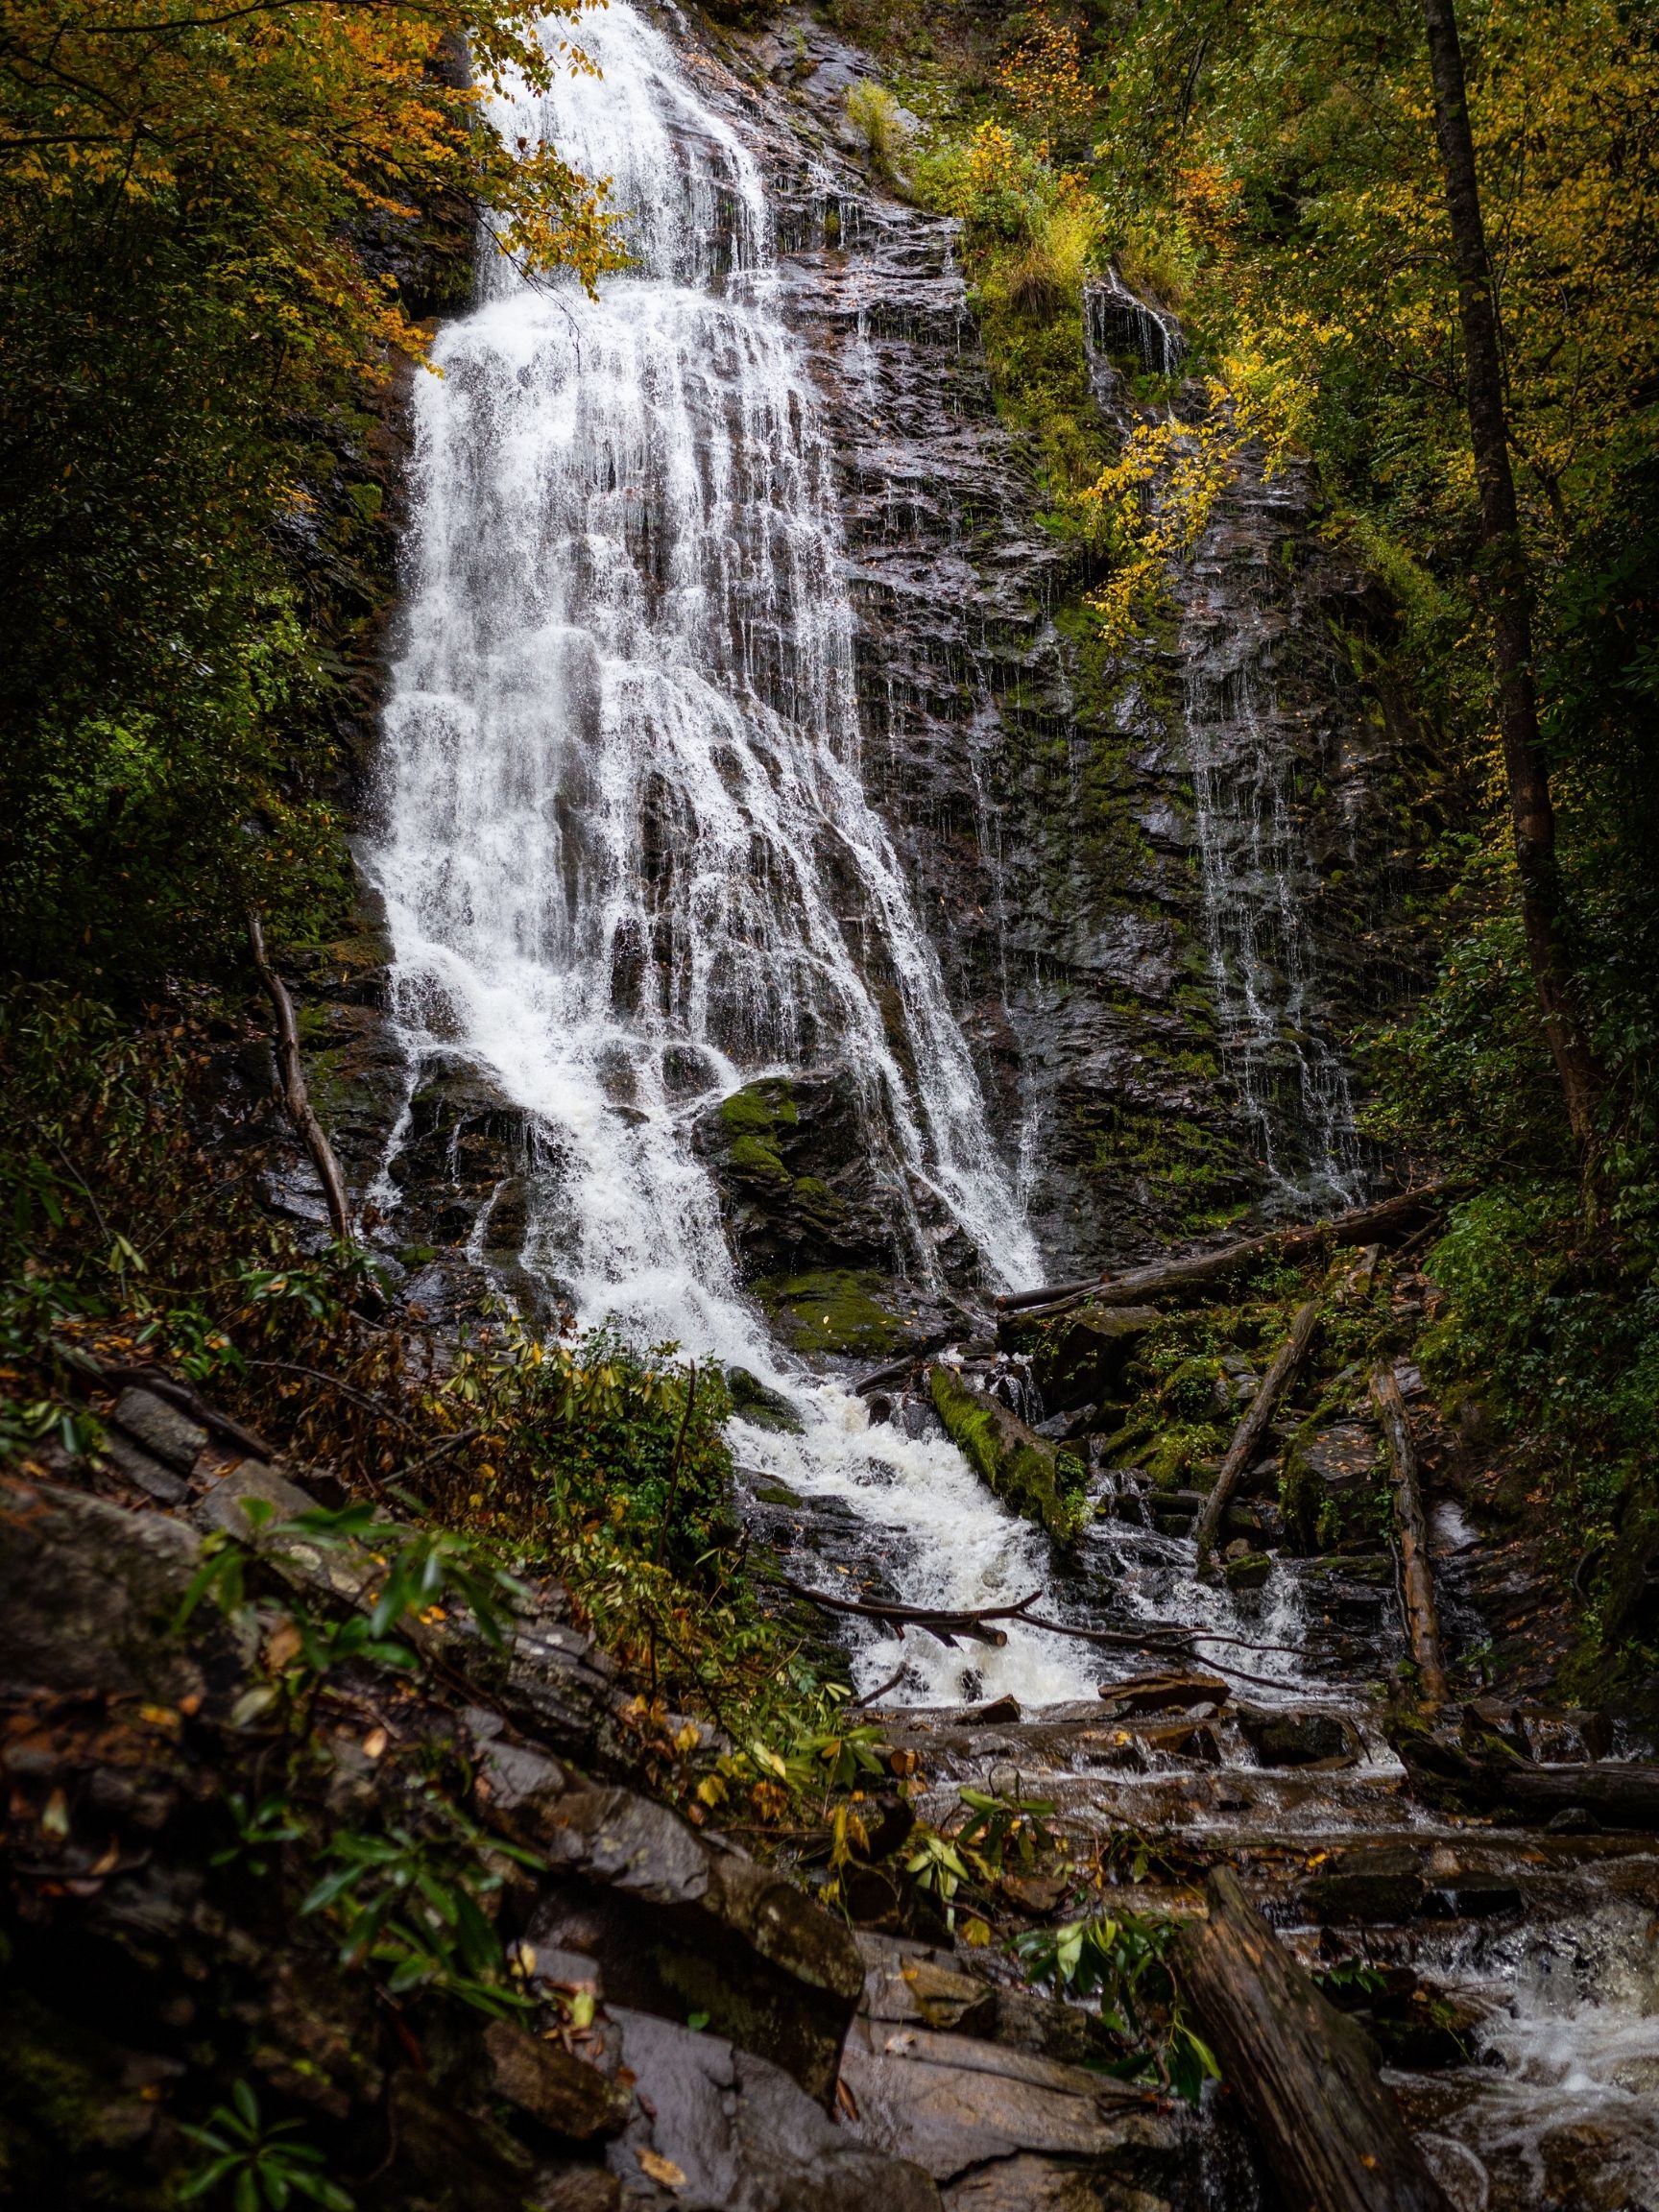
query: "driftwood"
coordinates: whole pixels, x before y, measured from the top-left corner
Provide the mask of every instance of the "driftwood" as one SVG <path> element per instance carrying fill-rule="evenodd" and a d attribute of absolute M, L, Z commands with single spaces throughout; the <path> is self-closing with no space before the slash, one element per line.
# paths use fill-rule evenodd
<path fill-rule="evenodd" d="M 1647 1833 L 1659 1832 L 1659 1767 L 1609 1762 L 1541 1766 L 1514 1755 L 1496 1743 L 1490 1752 L 1461 1750 L 1413 1728 L 1389 1731 L 1415 1797 L 1453 1811 L 1501 1815 L 1541 1824 L 1566 1814 L 1582 1813 L 1587 1826 Z"/>
<path fill-rule="evenodd" d="M 1267 1256 L 1292 1257 L 1338 1246 L 1369 1243 L 1414 1223 L 1423 1213 L 1440 1202 L 1449 1186 L 1439 1182 L 1312 1223 L 1278 1231 L 1190 1258 L 1145 1266 L 1117 1277 L 1104 1277 L 998 1296 L 994 1304 L 1003 1311 L 1030 1309 L 1060 1311 L 1085 1299 L 1108 1306 L 1133 1305 L 1161 1294 L 1218 1283 Z"/>
<path fill-rule="evenodd" d="M 1215 2052 L 1224 2079 L 1243 2108 L 1287 2205 L 1297 2212 L 1450 2212 L 1449 2204 L 1379 2078 L 1364 2032 L 1331 2005 L 1278 1939 L 1231 1870 L 1213 1871 L 1206 1886 L 1207 1918 L 1188 1923 L 1176 1952 L 1179 1976 L 1199 2028 Z"/>
<path fill-rule="evenodd" d="M 1387 1444 L 1392 1468 L 1395 1520 L 1401 1550 L 1404 1607 L 1407 1636 L 1417 1668 L 1424 1702 L 1434 1707 L 1444 1704 L 1448 1694 L 1425 1514 L 1415 1455 L 1406 1406 L 1391 1365 L 1381 1361 L 1373 1371 L 1371 1389 Z"/>
<path fill-rule="evenodd" d="M 1226 1509 L 1241 1473 L 1254 1457 L 1279 1401 L 1301 1367 L 1320 1315 L 1322 1301 L 1317 1297 L 1307 1301 L 1297 1311 L 1290 1330 L 1238 1427 L 1210 1493 L 1193 1527 L 1199 1570 L 1203 1569 L 1214 1547 Z"/>
<path fill-rule="evenodd" d="M 249 939 L 255 967 L 276 1015 L 278 1063 L 285 1105 L 318 1173 L 334 1236 L 341 1244 L 354 1241 L 349 1206 L 342 1173 L 330 1143 L 311 1105 L 302 1069 L 296 1017 L 291 997 L 269 961 L 258 911 L 250 903 L 246 915 Z"/>
<path fill-rule="evenodd" d="M 1007 1632 L 996 1623 L 1008 1620 L 1024 1618 L 1024 1609 L 1037 1600 L 1041 1591 L 1034 1591 L 1014 1606 L 970 1610 L 956 1610 L 909 1606 L 900 1603 L 869 1602 L 841 1598 L 781 1577 L 783 1586 L 798 1596 L 830 1610 L 878 1622 L 902 1640 L 906 1626 L 922 1628 L 951 1647 L 959 1637 L 999 1648 L 1007 1644 Z"/>

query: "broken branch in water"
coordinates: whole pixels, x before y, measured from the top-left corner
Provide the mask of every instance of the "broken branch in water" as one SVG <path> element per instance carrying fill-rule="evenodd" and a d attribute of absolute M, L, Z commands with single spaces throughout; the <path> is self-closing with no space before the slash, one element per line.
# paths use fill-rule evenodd
<path fill-rule="evenodd" d="M 1320 1316 L 1322 1298 L 1316 1297 L 1306 1301 L 1296 1313 L 1289 1333 L 1275 1358 L 1238 1428 L 1192 1531 L 1198 1573 L 1204 1574 L 1223 1517 L 1240 1475 L 1253 1458 L 1278 1403 L 1299 1370 Z"/>
<path fill-rule="evenodd" d="M 830 1610 L 878 1622 L 902 1639 L 906 1626 L 923 1628 L 946 1645 L 953 1647 L 958 1636 L 999 1648 L 1007 1643 L 1006 1632 L 992 1623 L 1025 1618 L 1025 1609 L 1043 1594 L 1036 1589 L 1016 1605 L 968 1610 L 916 1607 L 900 1603 L 869 1602 L 845 1599 L 803 1585 L 785 1577 L 782 1585 L 796 1595 Z"/>
<path fill-rule="evenodd" d="M 1370 1386 L 1387 1443 L 1393 1476 L 1395 1517 L 1400 1543 L 1407 1629 L 1425 1702 L 1434 1707 L 1445 1703 L 1449 1690 L 1441 1654 L 1440 1636 L 1426 1518 L 1407 1412 L 1391 1364 L 1383 1360 L 1375 1367 Z"/>
<path fill-rule="evenodd" d="M 902 1641 L 905 1627 L 920 1627 L 952 1648 L 959 1638 L 1001 1648 L 1008 1639 L 999 1623 L 1012 1622 L 1046 1632 L 1116 1649 L 1190 1658 L 1194 1642 L 1240 1644 L 1252 1651 L 1290 1651 L 1292 1647 L 1254 1643 L 1249 1640 L 1168 1623 L 1149 1623 L 1141 1631 L 1090 1628 L 1053 1620 L 1028 1611 L 1043 1593 L 1035 1590 L 1015 1605 L 966 1610 L 948 1610 L 907 1606 L 898 1602 L 873 1602 L 843 1598 L 783 1578 L 783 1586 L 796 1595 L 830 1610 L 877 1622 Z M 1241 1679 L 1275 1687 L 1281 1686 L 1219 1660 L 1215 1664 Z M 895 1686 L 898 1674 L 882 1690 Z"/>

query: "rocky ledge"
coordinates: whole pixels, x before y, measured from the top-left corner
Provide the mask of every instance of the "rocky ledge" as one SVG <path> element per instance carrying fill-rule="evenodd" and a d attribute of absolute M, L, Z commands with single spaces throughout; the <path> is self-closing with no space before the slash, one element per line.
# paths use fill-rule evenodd
<path fill-rule="evenodd" d="M 363 2212 L 594 2212 L 627 2203 L 795 2212 L 1046 2204 L 1143 2211 L 1187 2200 L 1191 2132 L 1157 2099 L 1086 2070 L 1087 2016 L 1027 1994 L 1006 2000 L 926 1946 L 854 1933 L 788 1880 L 652 1795 L 653 1731 L 713 1748 L 696 1723 L 647 1714 L 548 1582 L 518 1599 L 498 1647 L 460 1606 L 432 1608 L 413 1625 L 417 1671 L 378 1664 L 363 1634 L 384 1562 L 320 1532 L 313 1497 L 230 1423 L 131 1386 L 111 1408 L 104 1452 L 0 1487 L 0 1678 L 5 1703 L 6 1990 L 0 2150 L 20 2201 L 159 2206 L 204 2158 L 194 2128 L 241 2124 L 315 2152 Z M 419 1919 L 417 1890 L 439 1903 L 436 1921 Z"/>

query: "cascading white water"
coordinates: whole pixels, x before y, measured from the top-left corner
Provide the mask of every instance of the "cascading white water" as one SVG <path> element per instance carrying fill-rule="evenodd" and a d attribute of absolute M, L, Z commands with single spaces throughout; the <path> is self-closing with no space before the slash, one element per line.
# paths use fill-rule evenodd
<path fill-rule="evenodd" d="M 580 29 L 602 76 L 564 75 L 546 99 L 501 99 L 495 121 L 515 140 L 548 139 L 590 175 L 611 178 L 637 265 L 588 299 L 573 285 L 533 286 L 498 258 L 480 306 L 443 332 L 418 397 L 406 646 L 396 668 L 386 725 L 384 833 L 372 862 L 395 943 L 395 1007 L 412 1056 L 463 1050 L 537 1118 L 550 1168 L 525 1259 L 572 1287 L 581 1318 L 748 1366 L 792 1389 L 808 1424 L 802 1440 L 742 1432 L 743 1455 L 806 1489 L 843 1497 L 877 1527 L 910 1596 L 966 1605 L 1040 1583 L 1035 1534 L 997 1507 L 950 1447 L 869 1427 L 862 1404 L 839 1389 L 784 1377 L 734 1279 L 714 1188 L 687 1142 L 693 1116 L 754 1076 L 834 1060 L 856 1074 L 866 1137 L 904 1206 L 916 1192 L 970 1236 L 994 1276 L 1034 1280 L 1039 1260 L 989 1133 L 974 1070 L 886 832 L 860 788 L 851 613 L 826 441 L 813 390 L 773 300 L 767 199 L 756 161 L 732 127 L 698 96 L 663 34 L 616 0 Z M 980 1670 L 987 1686 L 1039 1701 L 1088 1692 L 1088 1654 L 1054 1639 L 1020 1634 Z M 953 1695 L 961 1663 L 944 1650 L 911 1674 L 911 1695 Z M 912 1653 L 874 1640 L 859 1662 L 868 1683 Z"/>

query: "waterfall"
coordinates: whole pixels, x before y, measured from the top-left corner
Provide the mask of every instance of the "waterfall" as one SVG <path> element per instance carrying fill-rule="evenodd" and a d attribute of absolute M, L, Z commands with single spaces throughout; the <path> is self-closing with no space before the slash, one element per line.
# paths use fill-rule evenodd
<path fill-rule="evenodd" d="M 1171 375 L 1179 370 L 1186 349 L 1180 323 L 1171 312 L 1154 306 L 1130 290 L 1114 267 L 1100 276 L 1090 278 L 1084 288 L 1086 348 L 1090 357 L 1134 356 L 1147 374 Z"/>
<path fill-rule="evenodd" d="M 1334 1041 L 1310 916 L 1320 879 L 1299 781 L 1317 775 L 1326 756 L 1317 717 L 1281 699 L 1280 661 L 1296 650 L 1307 625 L 1283 582 L 1276 556 L 1287 534 L 1307 528 L 1310 500 L 1305 472 L 1293 462 L 1271 475 L 1261 453 L 1246 451 L 1176 587 L 1182 609 L 1180 647 L 1204 938 L 1216 1012 L 1220 1055 L 1268 1180 L 1268 1201 L 1299 1214 L 1353 1204 L 1364 1196 L 1366 1181 L 1348 1072 Z"/>
<path fill-rule="evenodd" d="M 572 283 L 528 283 L 496 255 L 476 308 L 443 331 L 417 393 L 405 637 L 386 711 L 382 835 L 370 861 L 394 938 L 394 1011 L 412 1059 L 461 1052 L 534 1116 L 543 1166 L 524 1260 L 572 1290 L 580 1318 L 754 1368 L 797 1396 L 807 1434 L 785 1440 L 736 1426 L 743 1456 L 871 1519 L 908 1593 L 931 1602 L 980 1603 L 1043 1579 L 1034 1533 L 1000 1510 L 949 1446 L 873 1428 L 855 1397 L 783 1372 L 736 1280 L 712 1183 L 688 1142 L 695 1116 L 754 1077 L 834 1062 L 854 1072 L 866 1140 L 905 1209 L 919 1270 L 928 1267 L 924 1210 L 967 1233 L 992 1279 L 1035 1280 L 1039 1260 L 990 1132 L 975 1072 L 889 838 L 861 788 L 850 602 L 827 443 L 811 383 L 777 304 L 767 191 L 738 132 L 701 97 L 663 33 L 615 0 L 582 20 L 581 42 L 603 75 L 563 74 L 547 96 L 504 95 L 493 119 L 512 140 L 547 140 L 590 175 L 610 178 L 637 265 L 587 297 Z M 1039 1699 L 1086 1693 L 1092 1675 L 1072 1647 L 1025 1633 L 985 1666 L 986 1685 Z M 959 1662 L 941 1650 L 913 1682 L 920 1695 L 952 1695 Z M 912 1651 L 874 1638 L 858 1663 L 873 1682 Z"/>
<path fill-rule="evenodd" d="M 1312 872 L 1292 814 L 1294 758 L 1284 734 L 1261 709 L 1257 671 L 1247 663 L 1223 672 L 1202 665 L 1188 677 L 1186 703 L 1206 946 L 1216 1006 L 1221 1054 L 1276 1195 L 1300 1211 L 1357 1203 L 1363 1186 L 1348 1072 L 1328 1038 L 1313 994 L 1312 950 L 1303 909 Z M 1240 622 L 1234 636 L 1251 637 L 1250 625 Z"/>

